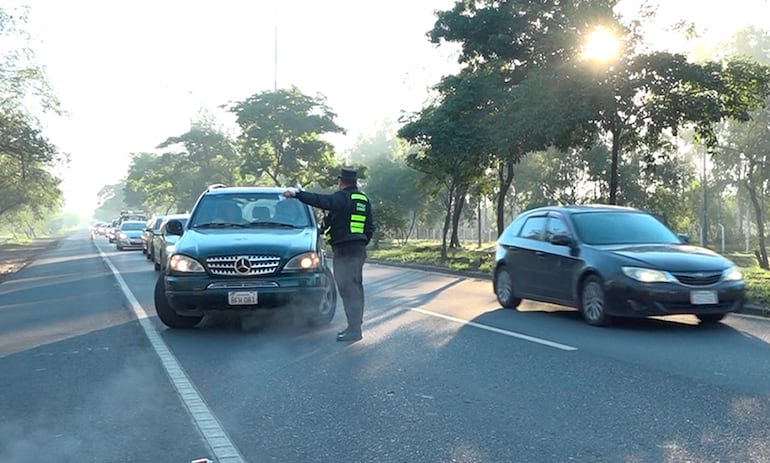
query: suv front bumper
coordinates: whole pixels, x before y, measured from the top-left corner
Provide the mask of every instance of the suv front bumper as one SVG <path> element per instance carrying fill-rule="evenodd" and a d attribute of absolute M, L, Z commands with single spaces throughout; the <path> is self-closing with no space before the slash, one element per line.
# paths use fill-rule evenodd
<path fill-rule="evenodd" d="M 169 304 L 179 315 L 201 315 L 210 311 L 237 310 L 248 310 L 286 306 L 296 303 L 316 303 L 321 300 L 328 284 L 324 272 L 299 272 L 279 274 L 272 277 L 250 278 L 213 278 L 209 275 L 164 275 L 165 292 Z M 229 305 L 229 292 L 256 292 L 258 301 L 256 305 Z"/>

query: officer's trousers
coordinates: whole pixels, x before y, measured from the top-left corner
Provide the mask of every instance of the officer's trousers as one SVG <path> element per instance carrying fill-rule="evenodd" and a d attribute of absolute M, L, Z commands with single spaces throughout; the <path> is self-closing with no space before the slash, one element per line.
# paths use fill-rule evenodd
<path fill-rule="evenodd" d="M 367 256 L 365 243 L 346 244 L 334 247 L 333 264 L 333 270 L 338 289 L 343 302 L 345 313 L 347 318 L 348 330 L 355 333 L 360 333 L 363 320 L 364 302 L 364 294 L 362 274 L 362 269 Z"/>

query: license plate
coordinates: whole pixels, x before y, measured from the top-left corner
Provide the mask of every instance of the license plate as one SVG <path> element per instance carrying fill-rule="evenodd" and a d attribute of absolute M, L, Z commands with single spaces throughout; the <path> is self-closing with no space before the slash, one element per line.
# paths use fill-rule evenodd
<path fill-rule="evenodd" d="M 254 291 L 232 291 L 228 293 L 228 301 L 229 305 L 256 305 L 258 302 L 258 292 Z"/>
<path fill-rule="evenodd" d="M 691 291 L 690 298 L 691 304 L 696 305 L 701 305 L 718 304 L 718 299 L 717 292 L 715 291 L 699 290 L 701 291 Z"/>

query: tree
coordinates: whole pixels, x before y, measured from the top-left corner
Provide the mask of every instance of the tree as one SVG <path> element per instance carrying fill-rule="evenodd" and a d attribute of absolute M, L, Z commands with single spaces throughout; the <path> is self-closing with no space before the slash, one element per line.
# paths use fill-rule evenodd
<path fill-rule="evenodd" d="M 166 214 L 170 211 L 189 208 L 189 193 L 180 187 L 189 183 L 189 177 L 178 177 L 177 161 L 184 155 L 173 153 L 165 153 L 161 155 L 154 153 L 133 153 L 131 157 L 131 161 L 125 183 L 123 195 L 127 202 L 141 203 L 141 209 L 151 213 L 156 212 Z"/>
<path fill-rule="evenodd" d="M 724 165 L 739 169 L 740 181 L 748 193 L 756 223 L 759 246 L 756 253 L 760 267 L 764 269 L 770 269 L 765 238 L 764 208 L 762 203 L 766 196 L 770 179 L 770 110 L 765 109 L 755 113 L 751 121 L 736 126 L 731 129 L 724 143 L 720 146 L 718 158 Z"/>
<path fill-rule="evenodd" d="M 758 247 L 756 253 L 759 265 L 765 269 L 770 268 L 766 247 L 764 203 L 770 189 L 770 152 L 767 147 L 770 140 L 770 114 L 766 103 L 765 107 L 753 113 L 750 121 L 742 123 L 728 123 L 721 126 L 719 147 L 714 151 L 714 160 L 723 177 L 729 178 L 737 189 L 746 193 L 753 211 L 752 215 L 757 226 Z M 734 37 L 721 47 L 728 57 L 736 57 L 749 59 L 766 64 L 770 63 L 770 33 L 750 27 L 736 33 Z"/>
<path fill-rule="evenodd" d="M 0 201 L 0 216 L 11 213 L 46 219 L 54 211 L 62 207 L 62 194 L 59 188 L 60 180 L 52 173 L 52 169 L 66 163 L 68 159 L 43 133 L 40 124 L 31 111 L 37 109 L 58 111 L 58 104 L 42 69 L 34 60 L 34 54 L 29 44 L 29 36 L 24 28 L 26 20 L 26 9 L 8 9 L 0 7 L 0 37 L 4 47 L 0 56 L 0 189 L 4 192 Z"/>
<path fill-rule="evenodd" d="M 32 101 L 44 109 L 60 113 L 60 104 L 48 80 L 43 67 L 35 62 L 34 52 L 30 45 L 30 36 L 25 28 L 27 20 L 28 7 L 14 8 L 8 8 L 0 7 L 0 40 L 4 45 L 11 44 L 19 44 L 5 49 L 0 57 L 0 106 L 3 110 L 16 109 L 25 106 L 29 107 Z"/>
<path fill-rule="evenodd" d="M 616 0 L 589 1 L 573 0 L 557 2 L 547 2 L 532 0 L 464 0 L 456 3 L 452 10 L 437 12 L 437 21 L 428 35 L 432 42 L 438 44 L 445 42 L 462 44 L 459 61 L 478 76 L 486 80 L 488 117 L 486 125 L 490 143 L 494 143 L 492 164 L 496 171 L 498 182 L 496 197 L 498 236 L 504 228 L 504 203 L 513 182 L 514 167 L 528 152 L 545 148 L 544 138 L 541 132 L 528 127 L 530 121 L 538 121 L 529 113 L 542 102 L 535 100 L 534 105 L 521 103 L 528 101 L 520 88 L 531 72 L 573 60 L 586 35 L 598 24 L 613 26 L 618 22 L 613 13 Z M 544 97 L 548 95 L 550 89 L 543 87 L 531 87 Z M 553 116 L 563 115 L 564 109 L 551 106 Z M 544 117 L 544 121 L 553 121 L 551 117 Z"/>
<path fill-rule="evenodd" d="M 354 165 L 370 165 L 383 158 L 394 159 L 403 158 L 408 150 L 408 144 L 397 136 L 397 129 L 392 120 L 385 120 L 379 128 L 372 135 L 360 135 L 355 144 L 347 153 L 350 160 Z"/>
<path fill-rule="evenodd" d="M 229 111 L 236 115 L 236 120 L 241 130 L 239 140 L 243 156 L 242 172 L 258 178 L 264 175 L 276 186 L 298 183 L 305 185 L 333 177 L 337 166 L 332 145 L 320 137 L 325 134 L 346 132 L 333 121 L 337 117 L 325 103 L 326 99 L 321 94 L 313 97 L 302 94 L 295 86 L 290 89 L 262 92 L 229 106 Z"/>
<path fill-rule="evenodd" d="M 407 157 L 408 165 L 428 175 L 443 190 L 446 215 L 443 226 L 441 255 L 445 260 L 447 249 L 447 233 L 451 226 L 453 231 L 449 247 L 459 247 L 458 225 L 469 188 L 484 174 L 488 161 L 489 139 L 484 132 L 483 102 L 487 99 L 483 85 L 475 85 L 480 81 L 473 79 L 473 72 L 469 71 L 456 76 L 448 76 L 436 87 L 441 96 L 436 103 L 411 116 L 409 121 L 399 130 L 399 135 L 417 147 Z"/>
<path fill-rule="evenodd" d="M 383 156 L 372 161 L 370 167 L 374 175 L 367 180 L 365 191 L 373 203 L 377 226 L 377 234 L 375 246 L 380 237 L 389 236 L 396 238 L 404 245 L 408 242 L 417 220 L 428 198 L 423 189 L 424 175 L 420 172 L 408 166 L 403 158 Z"/>
<path fill-rule="evenodd" d="M 59 188 L 60 180 L 50 172 L 50 168 L 67 158 L 59 153 L 58 148 L 49 142 L 42 134 L 40 129 L 34 126 L 30 117 L 18 111 L 10 111 L 0 114 L 0 190 L 4 192 L 0 200 L 0 216 L 11 211 L 28 208 L 35 213 L 62 206 L 62 194 Z"/>
<path fill-rule="evenodd" d="M 99 191 L 98 196 L 99 199 L 97 208 L 94 213 L 95 218 L 104 221 L 110 221 L 119 216 L 121 211 L 127 209 L 139 209 L 142 204 L 126 204 L 124 200 L 125 196 L 125 183 L 121 182 L 117 184 L 106 185 Z"/>

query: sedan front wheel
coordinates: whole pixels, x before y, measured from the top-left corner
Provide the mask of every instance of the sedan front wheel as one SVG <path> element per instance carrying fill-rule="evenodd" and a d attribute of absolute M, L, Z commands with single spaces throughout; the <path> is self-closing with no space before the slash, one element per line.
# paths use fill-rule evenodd
<path fill-rule="evenodd" d="M 601 280 L 596 276 L 593 275 L 586 278 L 583 282 L 580 293 L 580 304 L 579 309 L 584 319 L 589 325 L 600 326 L 608 325 L 611 321 L 611 317 L 606 312 L 606 301 L 603 286 Z"/>

